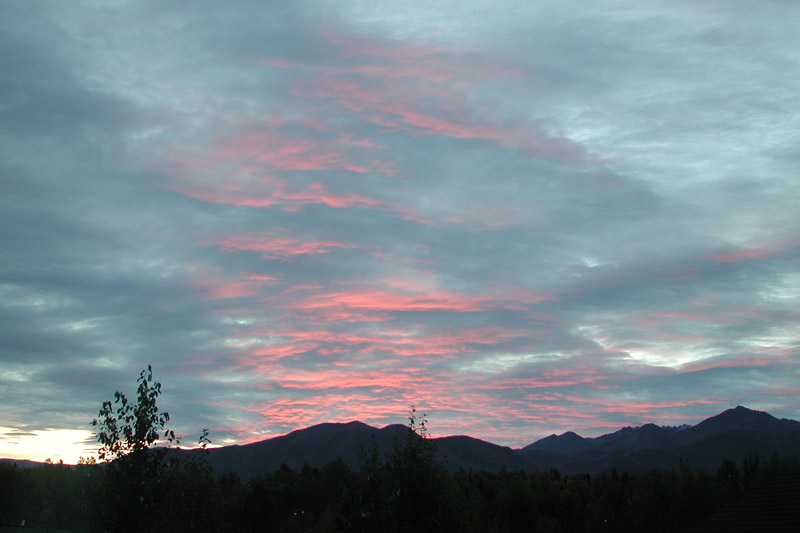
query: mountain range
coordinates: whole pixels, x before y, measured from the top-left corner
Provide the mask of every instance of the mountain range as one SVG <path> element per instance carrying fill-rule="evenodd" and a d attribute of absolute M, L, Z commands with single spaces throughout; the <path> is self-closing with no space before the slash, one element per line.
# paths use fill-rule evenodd
<path fill-rule="evenodd" d="M 667 469 L 681 466 L 715 468 L 726 458 L 740 463 L 747 454 L 758 454 L 763 460 L 773 455 L 800 455 L 800 422 L 787 419 L 778 419 L 767 413 L 737 406 L 692 426 L 660 426 L 650 423 L 639 427 L 625 427 L 615 432 L 593 438 L 585 438 L 571 431 L 558 435 L 551 435 L 520 449 L 501 446 L 467 436 L 452 436 L 433 439 L 439 456 L 449 470 L 467 469 L 498 471 L 502 468 L 548 470 L 556 468 L 564 474 L 597 473 L 614 469 L 641 474 L 654 468 Z M 339 458 L 354 470 L 360 467 L 359 455 L 362 449 L 369 450 L 373 437 L 382 457 L 391 450 L 394 438 L 411 430 L 405 425 L 393 425 L 377 428 L 355 421 L 347 423 L 326 423 L 295 431 L 286 435 L 250 444 L 208 449 L 208 460 L 216 473 L 236 472 L 243 481 L 263 472 L 276 470 L 284 463 L 293 468 L 300 468 L 305 464 L 319 468 Z M 199 450 L 191 450 L 187 454 L 198 454 Z"/>

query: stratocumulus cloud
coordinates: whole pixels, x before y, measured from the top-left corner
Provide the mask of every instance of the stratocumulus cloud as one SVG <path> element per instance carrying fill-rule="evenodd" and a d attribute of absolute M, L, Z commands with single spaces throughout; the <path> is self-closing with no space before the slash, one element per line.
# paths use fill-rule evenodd
<path fill-rule="evenodd" d="M 784 2 L 678 3 L 583 5 L 570 2 L 371 5 L 331 2 L 142 3 L 5 3 L 0 24 L 0 147 L 0 317 L 0 456 L 74 459 L 92 453 L 89 421 L 114 390 L 132 391 L 137 373 L 149 363 L 164 386 L 163 405 L 187 439 L 206 426 L 218 444 L 250 442 L 320 422 L 359 420 L 376 425 L 401 422 L 412 403 L 429 413 L 434 436 L 464 433 L 514 447 L 568 429 L 592 436 L 627 424 L 693 422 L 738 404 L 798 419 L 800 284 L 796 131 L 798 6 Z"/>

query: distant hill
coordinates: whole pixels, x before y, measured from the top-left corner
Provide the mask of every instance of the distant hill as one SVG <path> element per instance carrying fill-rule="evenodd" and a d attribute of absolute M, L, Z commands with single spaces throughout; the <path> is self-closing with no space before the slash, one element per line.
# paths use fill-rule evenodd
<path fill-rule="evenodd" d="M 774 454 L 800 456 L 800 422 L 776 418 L 766 413 L 739 406 L 707 419 L 694 426 L 663 427 L 653 424 L 624 428 L 612 433 L 593 438 L 585 438 L 572 432 L 548 436 L 521 449 L 500 446 L 467 436 L 442 437 L 434 439 L 440 457 L 450 470 L 467 469 L 482 469 L 496 471 L 502 468 L 548 470 L 556 467 L 565 474 L 596 473 L 613 469 L 642 473 L 654 468 L 672 468 L 680 466 L 715 468 L 726 458 L 739 462 L 750 452 L 766 458 Z M 336 459 L 341 459 L 352 468 L 359 468 L 359 450 L 369 448 L 372 438 L 377 445 L 382 458 L 391 450 L 393 438 L 410 430 L 404 425 L 391 425 L 380 429 L 358 422 L 321 424 L 253 444 L 209 449 L 209 461 L 216 472 L 236 472 L 244 481 L 261 472 L 276 470 L 283 463 L 293 468 L 301 468 L 305 462 L 314 467 L 321 467 Z"/>
<path fill-rule="evenodd" d="M 19 468 L 32 468 L 40 466 L 44 464 L 44 463 L 27 460 L 0 458 L 0 464 L 7 464 L 14 465 Z"/>

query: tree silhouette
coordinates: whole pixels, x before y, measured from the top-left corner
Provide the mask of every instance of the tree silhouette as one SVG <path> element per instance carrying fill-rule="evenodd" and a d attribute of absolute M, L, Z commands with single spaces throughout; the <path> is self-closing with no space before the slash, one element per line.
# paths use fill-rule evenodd
<path fill-rule="evenodd" d="M 95 435 L 101 446 L 97 453 L 101 460 L 114 459 L 133 453 L 140 452 L 147 449 L 163 435 L 168 442 L 177 441 L 173 430 L 164 429 L 170 418 L 168 412 L 159 412 L 156 402 L 161 392 L 161 383 L 153 381 L 152 368 L 149 364 L 140 374 L 138 380 L 137 401 L 135 405 L 129 402 L 124 393 L 117 391 L 114 395 L 114 402 L 104 401 L 98 415 L 99 419 L 92 420 L 92 426 L 98 428 Z"/>
<path fill-rule="evenodd" d="M 415 407 L 411 406 L 408 416 L 409 423 L 404 435 L 395 435 L 392 450 L 388 457 L 387 464 L 392 485 L 389 498 L 394 521 L 400 531 L 441 531 L 445 527 L 444 506 L 446 502 L 445 469 L 436 457 L 436 445 L 428 436 L 427 414 L 418 415 Z"/>
<path fill-rule="evenodd" d="M 114 401 L 105 401 L 92 425 L 97 430 L 94 434 L 101 446 L 97 453 L 102 461 L 109 461 L 103 471 L 103 482 L 96 487 L 98 491 L 93 498 L 92 525 L 101 530 L 155 531 L 165 518 L 165 503 L 171 491 L 168 482 L 180 468 L 176 456 L 167 456 L 163 448 L 153 452 L 149 448 L 163 437 L 168 443 L 177 442 L 174 431 L 165 427 L 170 420 L 168 412 L 159 412 L 157 400 L 161 392 L 161 383 L 153 380 L 152 368 L 149 364 L 139 375 L 136 404 L 130 402 L 124 393 L 117 391 L 114 395 Z"/>

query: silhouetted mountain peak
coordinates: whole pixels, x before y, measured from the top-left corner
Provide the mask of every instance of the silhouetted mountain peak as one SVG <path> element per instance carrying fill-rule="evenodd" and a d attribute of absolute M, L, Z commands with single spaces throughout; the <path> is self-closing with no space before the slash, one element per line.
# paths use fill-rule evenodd
<path fill-rule="evenodd" d="M 728 409 L 719 414 L 710 418 L 747 419 L 757 418 L 766 419 L 775 419 L 773 416 L 765 412 L 751 409 L 739 405 L 734 408 Z"/>
<path fill-rule="evenodd" d="M 601 437 L 595 440 L 602 444 L 600 449 L 606 453 L 615 453 L 615 454 L 636 452 L 646 450 L 660 450 L 669 448 L 676 445 L 674 433 L 650 422 L 642 426 L 634 428 L 627 427 L 615 433 Z"/>
<path fill-rule="evenodd" d="M 800 431 L 800 423 L 792 420 L 778 419 L 766 412 L 754 410 L 742 406 L 738 406 L 732 409 L 728 409 L 717 415 L 704 420 L 693 427 L 684 431 L 681 439 L 687 442 L 694 442 L 712 435 L 726 432 L 741 431 L 762 433 L 783 434 L 794 431 Z"/>
<path fill-rule="evenodd" d="M 753 410 L 738 405 L 736 408 L 728 409 L 717 415 L 709 418 L 701 422 L 694 427 L 698 428 L 708 426 L 723 427 L 730 429 L 741 429 L 745 428 L 759 429 L 766 424 L 770 424 L 777 421 L 777 419 L 765 412 Z"/>
<path fill-rule="evenodd" d="M 293 431 L 288 434 L 289 435 L 300 433 L 310 434 L 319 433 L 326 433 L 340 431 L 345 431 L 369 428 L 371 427 L 359 421 L 353 421 L 345 423 L 322 423 Z"/>
<path fill-rule="evenodd" d="M 382 432 L 388 432 L 390 433 L 400 431 L 404 431 L 409 429 L 407 425 L 401 424 L 393 424 L 385 426 L 379 430 Z"/>
<path fill-rule="evenodd" d="M 590 441 L 580 436 L 574 432 L 569 431 L 559 435 L 552 434 L 523 448 L 523 451 L 540 451 L 558 454 L 569 454 L 587 450 L 590 446 Z"/>

